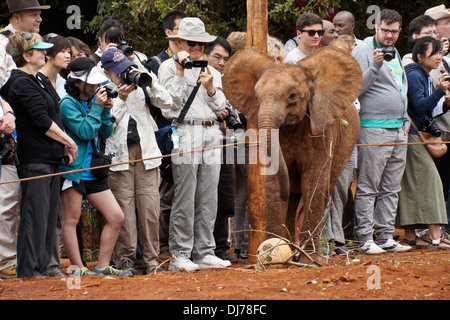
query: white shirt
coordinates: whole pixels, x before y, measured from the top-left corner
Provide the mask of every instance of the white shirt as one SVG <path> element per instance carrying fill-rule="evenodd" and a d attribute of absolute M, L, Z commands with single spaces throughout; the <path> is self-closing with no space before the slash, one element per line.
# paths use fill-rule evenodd
<path fill-rule="evenodd" d="M 118 97 L 114 99 L 114 105 L 112 109 L 112 115 L 115 119 L 113 135 L 106 139 L 105 154 L 115 153 L 111 163 L 115 164 L 129 161 L 128 147 L 127 143 L 128 125 L 131 116 L 136 122 L 139 135 L 143 159 L 154 158 L 158 159 L 147 160 L 143 162 L 146 170 L 152 169 L 158 167 L 161 163 L 161 153 L 157 144 L 154 132 L 159 129 L 149 111 L 142 88 L 138 88 L 129 94 L 125 102 Z M 162 109 L 169 109 L 172 105 L 172 99 L 167 91 L 158 83 L 157 79 L 153 78 L 153 87 L 146 87 L 153 105 Z M 109 170 L 116 171 L 128 170 L 129 166 L 128 163 L 116 166 L 112 166 Z M 116 89 L 118 88 L 112 83 L 109 84 Z"/>
<path fill-rule="evenodd" d="M 9 38 L 4 36 L 5 35 L 0 34 L 0 87 L 4 85 L 9 78 L 12 70 L 16 68 L 16 66 L 10 54 L 6 52 L 6 47 L 9 42 Z M 13 34 L 17 32 L 16 31 L 12 26 L 10 23 L 4 30 L 4 31 L 8 30 L 12 32 Z"/>
<path fill-rule="evenodd" d="M 172 97 L 173 101 L 172 109 L 166 110 L 162 110 L 164 117 L 169 120 L 173 120 L 178 117 L 189 97 L 192 91 L 197 84 L 200 73 L 200 68 L 186 69 L 184 72 L 184 77 L 177 76 L 177 71 L 174 59 L 168 59 L 161 64 L 158 73 L 159 81 L 167 90 Z M 214 87 L 216 92 L 212 97 L 208 96 L 205 86 L 201 85 L 193 102 L 188 111 L 185 118 L 187 120 L 214 120 L 224 111 L 226 103 L 226 99 L 222 89 L 221 74 L 211 66 L 208 66 L 211 72 L 214 76 Z"/>

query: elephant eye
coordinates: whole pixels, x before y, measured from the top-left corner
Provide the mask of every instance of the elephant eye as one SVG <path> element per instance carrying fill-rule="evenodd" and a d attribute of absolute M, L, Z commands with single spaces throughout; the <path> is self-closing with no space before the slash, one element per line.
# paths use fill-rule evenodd
<path fill-rule="evenodd" d="M 292 100 L 296 99 L 297 95 L 298 94 L 294 92 L 290 94 L 289 99 Z"/>

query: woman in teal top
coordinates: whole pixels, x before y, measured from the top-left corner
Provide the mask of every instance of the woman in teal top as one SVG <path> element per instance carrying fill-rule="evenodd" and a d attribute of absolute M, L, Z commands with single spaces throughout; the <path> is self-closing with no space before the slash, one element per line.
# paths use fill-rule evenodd
<path fill-rule="evenodd" d="M 121 271 L 109 266 L 111 257 L 124 216 L 122 211 L 111 191 L 105 178 L 98 178 L 92 174 L 91 170 L 79 172 L 69 172 L 81 169 L 90 168 L 93 148 L 90 140 L 95 139 L 97 147 L 99 138 L 107 138 L 112 134 L 114 127 L 111 117 L 111 109 L 113 105 L 112 98 L 107 96 L 105 89 L 98 89 L 98 85 L 109 79 L 95 67 L 95 62 L 88 58 L 83 57 L 73 60 L 68 66 L 69 74 L 66 86 L 67 95 L 61 101 L 61 115 L 64 126 L 68 134 L 78 144 L 78 157 L 71 165 L 61 165 L 61 171 L 67 173 L 63 175 L 61 198 L 61 204 L 63 217 L 62 228 L 62 239 L 64 247 L 72 265 L 78 266 L 77 275 L 115 275 L 120 276 L 131 275 L 130 271 Z M 105 217 L 106 222 L 101 235 L 100 249 L 97 267 L 92 271 L 83 265 L 79 249 L 76 228 L 80 218 L 83 196 Z"/>

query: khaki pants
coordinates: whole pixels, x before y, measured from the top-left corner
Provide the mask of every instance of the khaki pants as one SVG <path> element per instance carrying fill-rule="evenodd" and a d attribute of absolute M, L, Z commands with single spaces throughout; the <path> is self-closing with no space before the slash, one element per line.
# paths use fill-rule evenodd
<path fill-rule="evenodd" d="M 17 246 L 17 235 L 20 217 L 19 207 L 20 208 L 19 202 L 21 195 L 20 182 L 6 184 L 0 185 L 0 270 L 16 264 Z M 17 180 L 18 176 L 16 166 L 12 165 L 2 165 L 1 172 L 1 181 L 3 182 Z"/>
<path fill-rule="evenodd" d="M 129 169 L 122 171 L 110 171 L 108 181 L 109 186 L 122 210 L 124 214 L 124 221 L 121 227 L 113 254 L 113 261 L 115 265 L 121 266 L 126 258 L 133 263 L 136 261 L 136 253 L 138 236 L 143 256 L 143 260 L 145 267 L 158 264 L 159 246 L 159 213 L 160 209 L 159 186 L 160 181 L 159 168 L 146 170 L 142 161 L 129 164 Z M 129 150 L 129 161 L 142 159 L 141 149 L 139 144 L 128 146 Z"/>

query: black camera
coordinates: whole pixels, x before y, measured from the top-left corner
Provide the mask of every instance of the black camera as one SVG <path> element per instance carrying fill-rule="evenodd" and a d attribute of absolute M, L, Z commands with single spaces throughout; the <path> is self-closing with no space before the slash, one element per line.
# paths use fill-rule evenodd
<path fill-rule="evenodd" d="M 206 60 L 192 60 L 192 59 L 188 57 L 184 60 L 181 62 L 180 62 L 177 54 L 174 54 L 173 59 L 178 63 L 184 68 L 186 69 L 199 68 L 206 68 L 208 65 L 208 61 Z"/>
<path fill-rule="evenodd" d="M 108 98 L 112 98 L 114 99 L 118 97 L 118 91 L 113 89 L 113 88 L 107 85 L 106 85 L 101 88 L 104 88 L 106 92 Z"/>
<path fill-rule="evenodd" d="M 14 151 L 14 149 L 9 142 L 6 137 L 2 137 L 0 140 L 0 160 L 5 159 L 9 159 L 12 155 Z"/>
<path fill-rule="evenodd" d="M 133 69 L 130 67 L 120 74 L 120 77 L 125 84 L 130 85 L 134 83 L 135 84 L 140 87 L 146 87 L 151 85 L 152 83 L 152 79 L 150 75 L 146 73 L 136 72 L 129 72 Z"/>
<path fill-rule="evenodd" d="M 424 125 L 421 131 L 428 132 L 434 136 L 436 137 L 440 137 L 442 135 L 442 131 L 440 129 L 438 125 L 433 119 L 429 119 Z"/>
<path fill-rule="evenodd" d="M 122 51 L 125 55 L 126 56 L 128 57 L 134 54 L 134 51 L 132 47 L 128 45 L 126 41 L 122 41 L 117 44 L 117 48 Z"/>
<path fill-rule="evenodd" d="M 219 122 L 221 122 L 225 121 L 229 129 L 237 130 L 238 129 L 244 129 L 239 117 L 234 111 L 230 111 L 229 115 L 223 120 L 220 120 L 219 118 Z"/>
<path fill-rule="evenodd" d="M 384 55 L 384 60 L 386 61 L 390 61 L 394 59 L 396 55 L 395 48 L 392 46 L 388 46 L 390 47 L 384 47 L 382 48 L 382 52 Z"/>

